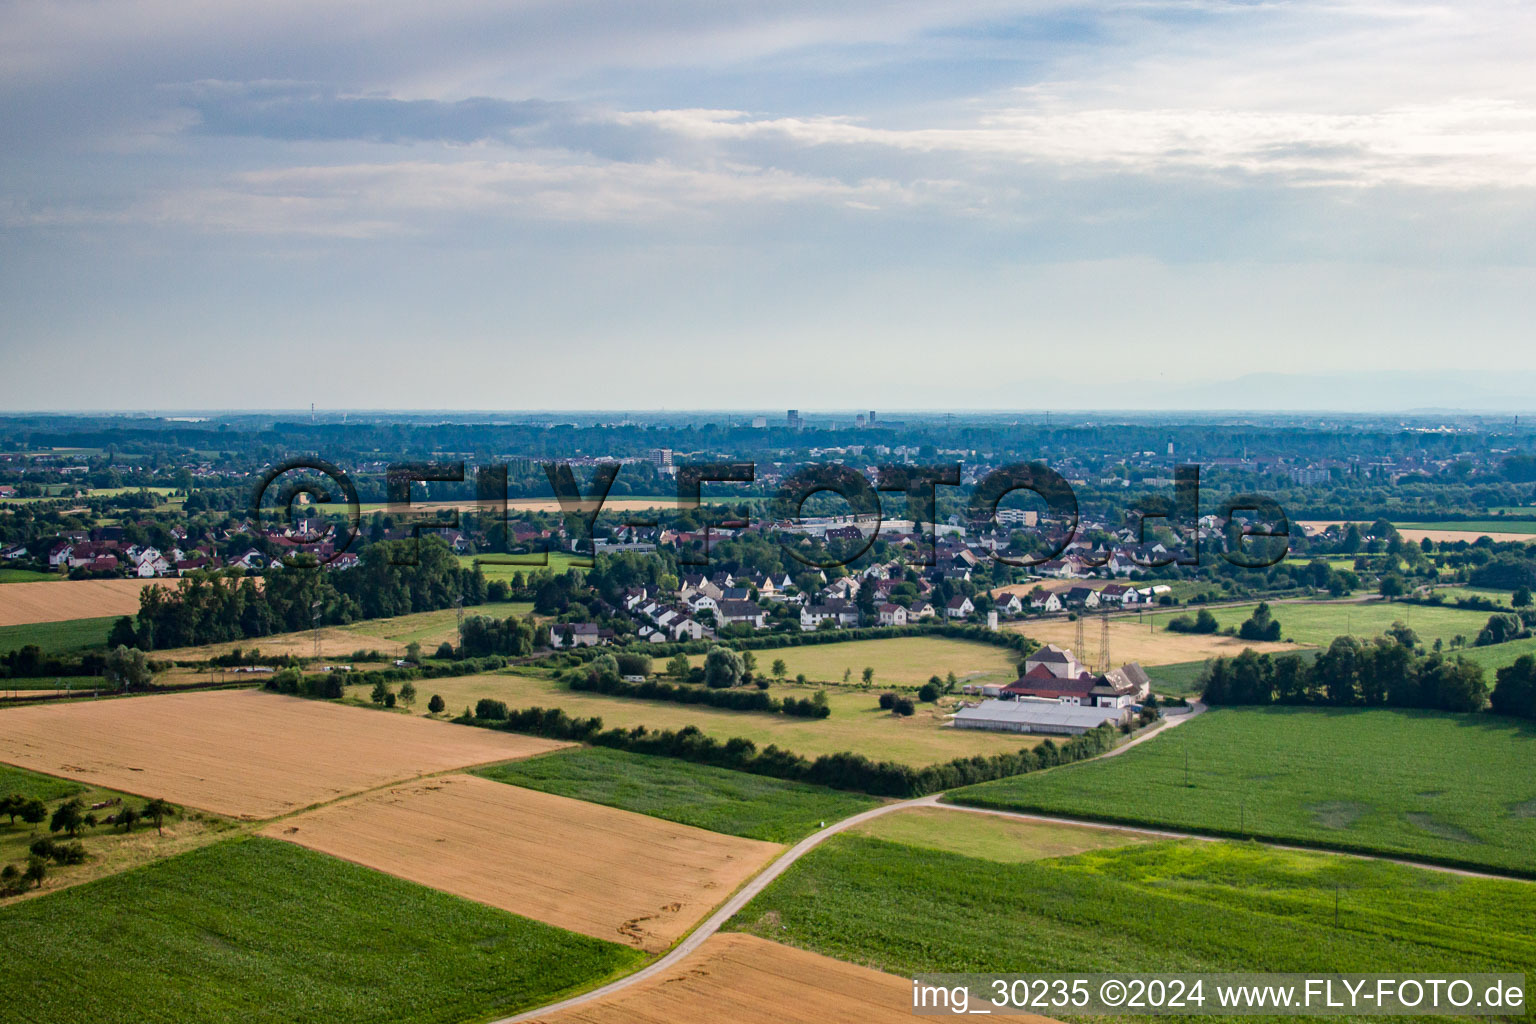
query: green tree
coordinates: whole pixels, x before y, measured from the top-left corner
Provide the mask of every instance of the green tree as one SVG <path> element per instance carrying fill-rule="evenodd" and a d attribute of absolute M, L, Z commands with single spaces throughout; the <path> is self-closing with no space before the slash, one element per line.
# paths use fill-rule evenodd
<path fill-rule="evenodd" d="M 370 699 L 372 703 L 382 706 L 390 694 L 390 690 L 382 680 L 377 680 L 373 686 L 370 695 Z"/>
<path fill-rule="evenodd" d="M 404 659 L 409 662 L 419 664 L 422 659 L 421 648 L 420 643 L 416 641 L 411 641 L 407 646 Z"/>
<path fill-rule="evenodd" d="M 143 808 L 142 817 L 153 824 L 158 834 L 163 835 L 163 826 L 165 818 L 175 813 L 175 807 L 163 798 L 155 798 L 148 801 Z"/>
<path fill-rule="evenodd" d="M 865 686 L 872 685 L 872 683 L 875 675 L 874 668 L 867 666 L 863 669 L 862 676 L 862 680 Z"/>
<path fill-rule="evenodd" d="M 931 703 L 937 701 L 941 692 L 939 687 L 934 682 L 930 681 L 922 686 L 917 694 L 920 701 Z"/>
<path fill-rule="evenodd" d="M 25 823 L 35 825 L 44 821 L 48 816 L 47 805 L 40 799 L 34 798 L 23 802 L 18 813 Z"/>
<path fill-rule="evenodd" d="M 125 690 L 137 690 L 147 687 L 153 676 L 147 657 L 143 651 L 119 645 L 106 656 L 103 672 L 114 688 Z"/>
<path fill-rule="evenodd" d="M 1390 600 L 1403 596 L 1406 592 L 1406 586 L 1402 577 L 1394 572 L 1382 576 L 1378 587 L 1380 595 Z"/>
<path fill-rule="evenodd" d="M 774 678 L 782 682 L 787 674 L 787 665 L 783 658 L 777 658 L 772 662 L 771 671 Z"/>
<path fill-rule="evenodd" d="M 407 708 L 412 708 L 417 697 L 417 691 L 413 683 L 409 679 L 402 684 L 398 694 L 399 702 Z"/>
<path fill-rule="evenodd" d="M 48 873 L 46 861 L 33 853 L 29 858 L 23 877 L 26 882 L 32 883 L 35 887 L 40 888 Z"/>
<path fill-rule="evenodd" d="M 81 800 L 74 798 L 63 803 L 54 811 L 49 824 L 50 831 L 63 831 L 72 838 L 77 837 L 85 826 L 85 807 Z"/>
<path fill-rule="evenodd" d="M 115 621 L 107 641 L 108 647 L 112 648 L 136 646 L 137 641 L 131 617 L 125 615 L 120 617 Z"/>
<path fill-rule="evenodd" d="M 120 827 L 126 832 L 131 832 L 140 817 L 139 812 L 130 806 L 124 805 L 120 811 L 116 814 L 114 823 Z"/>
<path fill-rule="evenodd" d="M 429 712 L 435 714 L 443 712 L 447 706 L 441 695 L 434 694 L 429 701 L 428 708 Z"/>
<path fill-rule="evenodd" d="M 1518 608 L 1528 607 L 1531 603 L 1532 598 L 1531 591 L 1527 588 L 1523 586 L 1516 589 L 1513 593 L 1511 601 L 1512 606 Z"/>
<path fill-rule="evenodd" d="M 667 673 L 678 680 L 686 680 L 690 672 L 690 665 L 688 657 L 683 652 L 678 652 L 667 662 Z"/>
<path fill-rule="evenodd" d="M 705 681 L 708 686 L 716 688 L 734 687 L 740 683 L 745 672 L 745 666 L 739 653 L 732 649 L 716 645 L 707 652 L 705 660 Z"/>

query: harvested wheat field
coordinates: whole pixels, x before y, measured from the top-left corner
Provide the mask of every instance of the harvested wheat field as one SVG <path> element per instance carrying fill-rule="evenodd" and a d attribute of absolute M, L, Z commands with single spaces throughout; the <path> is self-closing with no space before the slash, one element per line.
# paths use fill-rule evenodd
<path fill-rule="evenodd" d="M 1132 661 L 1149 666 L 1204 660 L 1213 657 L 1235 656 L 1250 648 L 1259 653 L 1293 652 L 1306 646 L 1288 643 L 1245 641 L 1233 636 L 1171 633 L 1165 629 L 1166 616 L 1148 621 L 1138 621 L 1134 615 L 1120 615 L 1109 618 L 1111 661 L 1116 665 Z M 1004 629 L 1023 633 L 1037 641 L 1075 649 L 1076 622 L 1062 618 L 1004 624 Z M 1075 651 L 1079 657 L 1090 658 L 1097 652 L 1100 639 L 1101 623 L 1099 617 L 1090 614 L 1083 623 L 1087 651 Z"/>
<path fill-rule="evenodd" d="M 912 1021 L 912 981 L 742 933 L 716 934 L 672 970 L 585 1005 L 535 1018 L 538 1024 L 718 1024 L 820 1024 L 831 1021 L 867 1024 L 899 1024 Z M 1049 1019 L 1027 1015 L 1010 1019 L 1042 1024 Z"/>
<path fill-rule="evenodd" d="M 119 615 L 136 615 L 140 606 L 140 592 L 147 586 L 167 585 L 163 582 L 128 579 L 66 580 L 10 583 L 0 589 L 0 626 L 7 626 Z"/>
<path fill-rule="evenodd" d="M 310 657 L 315 655 L 315 630 L 269 635 L 264 637 L 190 647 L 164 649 L 155 653 L 155 657 L 178 661 L 203 661 L 227 654 L 237 648 L 245 651 L 258 650 L 264 655 Z M 406 645 L 386 638 L 362 635 L 343 627 L 320 628 L 320 657 L 344 660 L 360 650 L 374 650 L 392 656 L 404 653 Z"/>
<path fill-rule="evenodd" d="M 265 833 L 362 865 L 566 929 L 656 952 L 667 948 L 783 848 L 775 844 L 731 837 L 634 813 L 464 775 L 452 775 L 410 783 L 338 803 L 266 827 Z"/>
<path fill-rule="evenodd" d="M 10 708 L 0 711 L 0 761 L 40 772 L 241 818 L 257 820 L 291 812 L 345 795 L 434 772 L 531 756 L 569 745 L 553 741 L 248 690 L 229 690 L 157 695 Z"/>

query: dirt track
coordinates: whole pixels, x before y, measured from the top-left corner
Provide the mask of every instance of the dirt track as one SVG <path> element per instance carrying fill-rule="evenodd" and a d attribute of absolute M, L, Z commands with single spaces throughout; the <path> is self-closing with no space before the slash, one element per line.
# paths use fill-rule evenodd
<path fill-rule="evenodd" d="M 246 690 L 227 690 L 144 696 L 0 709 L 0 762 L 235 817 L 260 820 L 382 785 L 449 769 L 520 758 L 558 749 L 569 744 L 509 733 L 461 727 L 420 718 Z"/>
<path fill-rule="evenodd" d="M 727 836 L 638 814 L 465 775 L 449 775 L 402 785 L 324 807 L 268 826 L 263 833 L 429 886 L 577 932 L 660 953 L 783 848 L 775 844 Z"/>

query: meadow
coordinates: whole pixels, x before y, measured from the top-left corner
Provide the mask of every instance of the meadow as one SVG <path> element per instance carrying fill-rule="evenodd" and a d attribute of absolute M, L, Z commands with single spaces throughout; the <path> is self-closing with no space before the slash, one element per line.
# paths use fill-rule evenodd
<path fill-rule="evenodd" d="M 1536 534 L 1536 518 L 1491 518 L 1482 520 L 1454 520 L 1402 523 L 1394 524 L 1402 533 L 1428 531 L 1483 532 L 1494 534 L 1505 533 Z M 1528 516 L 1531 510 L 1526 508 L 1523 512 Z"/>
<path fill-rule="evenodd" d="M 849 829 L 847 834 L 866 836 L 910 846 L 1006 863 L 1018 863 L 1067 856 L 1091 850 L 1106 849 L 1153 840 L 1145 834 L 1110 828 L 1023 820 L 1000 815 L 935 807 L 920 807 L 883 815 Z"/>
<path fill-rule="evenodd" d="M 451 1024 L 537 1005 L 635 966 L 640 954 L 618 945 L 566 932 L 281 842 L 253 837 L 226 841 L 137 869 L 0 909 L 0 990 L 7 993 L 6 1011 L 35 1024 L 139 1024 L 145 1020 L 291 1024 L 328 1024 L 340 1020 L 378 1024 Z"/>
<path fill-rule="evenodd" d="M 941 678 L 953 671 L 958 682 L 1011 681 L 1018 677 L 1019 654 L 1007 648 L 967 640 L 920 636 L 828 643 L 754 651 L 758 673 L 767 674 L 776 658 L 785 661 L 789 679 L 803 673 L 810 682 L 843 682 L 845 672 L 851 682 L 861 682 L 864 668 L 874 669 L 874 686 L 919 687 L 936 674 Z M 705 655 L 692 655 L 690 664 L 703 665 Z"/>
<path fill-rule="evenodd" d="M 1281 624 L 1282 638 L 1296 643 L 1326 647 L 1338 635 L 1379 636 L 1395 622 L 1401 621 L 1413 628 L 1423 643 L 1430 646 L 1438 638 L 1447 644 L 1458 634 L 1473 639 L 1486 623 L 1489 613 L 1467 610 L 1371 600 L 1364 602 L 1294 602 L 1270 603 L 1272 614 Z M 1238 626 L 1251 615 L 1256 605 L 1250 604 L 1210 608 L 1220 627 Z M 1196 615 L 1198 607 L 1145 614 L 1144 619 L 1153 619 L 1157 632 L 1163 634 L 1169 619 L 1176 615 Z"/>
<path fill-rule="evenodd" d="M 79 838 L 89 857 L 82 865 L 51 865 L 41 888 L 28 890 L 21 898 L 29 898 L 137 866 L 207 844 L 226 836 L 232 825 L 222 818 L 178 809 L 162 821 L 161 831 L 146 821 L 130 832 L 105 823 L 85 828 Z M 0 765 L 0 796 L 15 794 L 43 800 L 50 814 L 67 799 L 76 798 L 89 807 L 117 799 L 137 810 L 143 807 L 143 798 L 96 786 L 91 786 Z M 13 825 L 8 818 L 0 818 L 0 865 L 11 864 L 24 869 L 32 841 L 48 832 L 47 822 L 32 826 L 19 818 Z M 101 819 L 114 813 L 115 807 L 96 812 Z"/>
<path fill-rule="evenodd" d="M 365 638 L 383 639 L 402 645 L 417 641 L 428 655 L 442 642 L 458 643 L 457 609 L 450 608 L 381 619 L 362 620 L 339 628 Z M 504 601 L 464 607 L 464 615 L 504 618 L 510 615 L 524 617 L 533 613 L 533 602 Z"/>
<path fill-rule="evenodd" d="M 0 584 L 23 582 L 51 582 L 63 580 L 65 577 L 57 573 L 11 568 L 0 568 Z"/>
<path fill-rule="evenodd" d="M 742 910 L 727 926 L 901 975 L 923 972 L 1053 972 L 1384 971 L 1529 971 L 1536 966 L 1536 942 L 1528 924 L 1536 910 L 1536 888 L 1524 882 L 1464 878 L 1390 863 L 1224 842 L 1174 841 L 1138 844 L 1025 863 L 1006 863 L 843 834 L 809 853 Z"/>
<path fill-rule="evenodd" d="M 1464 715 L 1417 711 L 1269 707 L 1217 709 L 1116 757 L 957 789 L 947 798 L 963 804 L 1252 837 L 1407 857 L 1536 876 L 1536 724 L 1484 714 Z"/>
<path fill-rule="evenodd" d="M 839 820 L 880 804 L 877 798 L 677 760 L 590 746 L 477 770 L 473 774 L 500 782 L 641 813 L 716 832 L 779 843 L 792 843 L 821 828 L 821 823 Z"/>
<path fill-rule="evenodd" d="M 0 653 L 7 653 L 30 644 L 38 646 L 46 655 L 70 655 L 91 649 L 104 648 L 112 627 L 119 616 L 105 616 L 26 624 L 0 626 Z"/>
<path fill-rule="evenodd" d="M 1477 647 L 1469 647 L 1456 652 L 1462 657 L 1483 667 L 1485 672 L 1485 679 L 1491 689 L 1496 683 L 1495 673 L 1500 668 L 1511 664 L 1524 654 L 1536 655 L 1536 637 L 1529 637 L 1499 644 Z"/>
<path fill-rule="evenodd" d="M 538 558 L 538 554 L 513 556 L 481 555 L 457 555 L 461 567 L 469 569 L 478 561 L 485 579 L 511 581 L 514 576 L 520 573 L 526 578 L 530 574 L 546 571 L 560 575 L 570 569 L 582 570 L 589 567 L 590 560 L 565 551 L 550 551 L 544 554 L 545 560 L 542 564 L 534 560 Z M 495 557 L 514 557 L 530 559 L 530 564 L 507 564 L 485 561 Z"/>
<path fill-rule="evenodd" d="M 505 672 L 420 681 L 415 712 L 423 715 L 430 695 L 442 694 L 451 715 L 473 707 L 481 697 L 503 700 L 510 709 L 559 707 L 574 717 L 600 716 L 606 727 L 643 725 L 655 729 L 680 729 L 691 724 L 721 741 L 740 736 L 751 740 L 761 748 L 771 744 L 808 757 L 847 751 L 862 753 L 875 760 L 891 760 L 919 767 L 960 757 L 1018 750 L 1040 742 L 1034 737 L 949 728 L 944 711 L 932 704 L 919 704 L 915 716 L 903 718 L 878 708 L 879 687 L 869 690 L 843 686 L 827 688 L 830 718 L 812 719 L 765 712 L 740 711 L 571 691 L 560 682 L 541 675 Z M 774 697 L 810 698 L 818 688 L 774 684 L 768 692 Z M 367 701 L 368 687 L 348 687 L 348 697 Z"/>
<path fill-rule="evenodd" d="M 319 631 L 321 657 L 345 660 L 358 650 L 376 650 L 390 657 L 400 656 L 409 643 L 419 643 L 424 654 L 430 656 L 442 642 L 458 643 L 457 609 L 450 608 L 377 619 L 367 619 L 344 625 L 322 627 Z M 168 660 L 201 661 L 239 648 L 247 652 L 255 650 L 267 655 L 314 656 L 316 631 L 305 630 L 242 640 L 160 651 L 155 656 Z M 528 616 L 534 608 L 531 602 L 506 601 L 464 607 L 465 617 L 477 615 L 504 618 L 509 615 Z"/>

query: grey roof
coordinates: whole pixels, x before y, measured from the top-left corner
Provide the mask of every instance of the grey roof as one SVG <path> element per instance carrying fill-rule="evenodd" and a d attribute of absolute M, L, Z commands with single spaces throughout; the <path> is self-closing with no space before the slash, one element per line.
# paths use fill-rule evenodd
<path fill-rule="evenodd" d="M 1126 709 L 1092 707 L 1048 702 L 989 700 L 974 708 L 965 708 L 956 713 L 955 719 L 1006 722 L 1022 722 L 1034 724 L 1093 728 L 1107 721 L 1119 721 Z"/>

